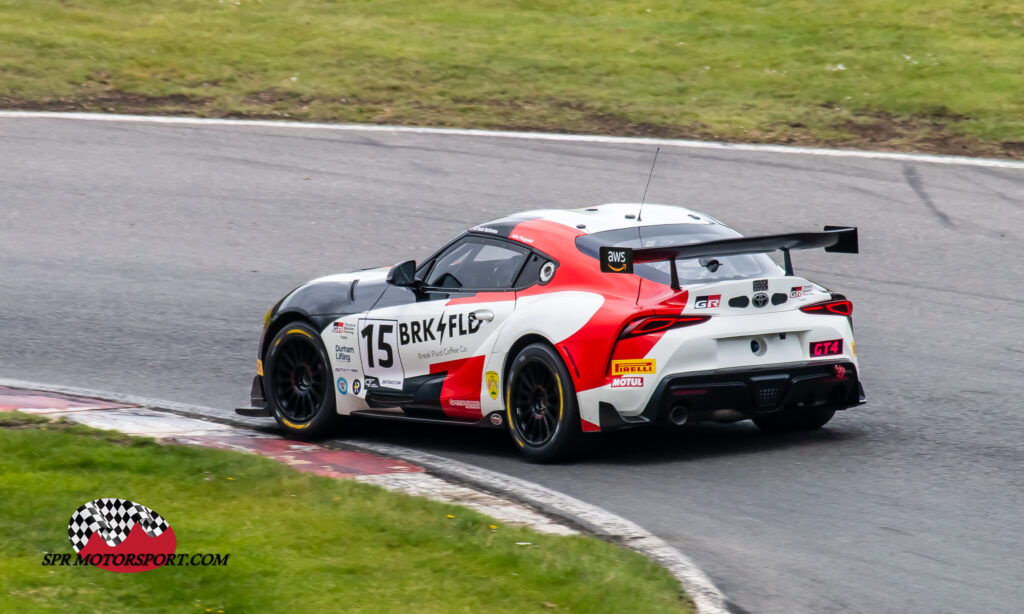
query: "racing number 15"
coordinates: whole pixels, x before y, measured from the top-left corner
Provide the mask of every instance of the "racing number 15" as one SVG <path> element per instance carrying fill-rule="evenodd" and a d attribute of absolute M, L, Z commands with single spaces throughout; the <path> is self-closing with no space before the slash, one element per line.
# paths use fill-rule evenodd
<path fill-rule="evenodd" d="M 360 319 L 357 324 L 359 348 L 364 377 L 376 377 L 382 387 L 394 389 L 402 389 L 404 382 L 404 371 L 402 365 L 398 336 L 398 324 L 396 320 L 374 319 Z"/>
<path fill-rule="evenodd" d="M 391 323 L 370 323 L 365 325 L 360 332 L 363 343 L 362 354 L 366 357 L 368 368 L 375 369 L 374 359 L 376 355 L 379 367 L 387 369 L 394 365 L 394 352 L 392 342 L 395 337 L 395 325 Z M 384 358 L 377 355 L 374 348 L 374 329 L 377 330 L 376 350 L 384 353 Z"/>

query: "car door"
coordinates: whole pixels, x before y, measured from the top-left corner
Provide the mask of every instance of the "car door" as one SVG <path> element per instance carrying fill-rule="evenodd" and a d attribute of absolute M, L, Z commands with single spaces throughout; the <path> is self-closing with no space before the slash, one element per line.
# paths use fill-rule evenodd
<path fill-rule="evenodd" d="M 424 285 L 415 291 L 416 301 L 374 309 L 358 322 L 357 329 L 363 372 L 370 377 L 369 384 L 380 388 L 376 395 L 389 395 L 407 414 L 469 420 L 481 418 L 481 386 L 487 341 L 493 337 L 512 313 L 515 305 L 514 283 L 530 252 L 525 246 L 494 238 L 468 235 L 455 241 L 419 270 Z"/>

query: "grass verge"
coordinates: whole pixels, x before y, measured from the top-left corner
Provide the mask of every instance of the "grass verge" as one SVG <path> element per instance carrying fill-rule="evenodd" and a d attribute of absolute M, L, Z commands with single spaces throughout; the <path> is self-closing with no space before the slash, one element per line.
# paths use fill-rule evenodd
<path fill-rule="evenodd" d="M 0 107 L 162 113 L 664 136 L 1024 157 L 1024 4 L 1016 0 L 951 0 L 910 3 L 899 0 L 720 0 L 622 2 L 610 0 L 354 0 L 0 0 Z"/>
<path fill-rule="evenodd" d="M 670 574 L 643 557 L 591 538 L 547 536 L 506 526 L 463 508 L 393 493 L 368 485 L 304 474 L 263 457 L 201 448 L 157 445 L 153 441 L 15 413 L 0 413 L 0 579 L 0 612 L 60 611 L 65 612 L 474 612 L 691 612 Z M 65 532 L 70 516 L 81 503 L 100 497 L 130 498 L 154 509 L 169 521 L 177 536 L 179 553 L 229 553 L 227 567 L 167 567 L 136 574 L 121 574 L 88 567 L 42 567 L 43 552 L 72 552 Z"/>

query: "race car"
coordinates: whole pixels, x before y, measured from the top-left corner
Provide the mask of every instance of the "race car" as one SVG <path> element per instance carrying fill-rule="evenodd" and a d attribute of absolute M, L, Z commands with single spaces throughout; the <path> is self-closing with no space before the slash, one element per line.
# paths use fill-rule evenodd
<path fill-rule="evenodd" d="M 846 297 L 793 274 L 791 250 L 819 248 L 838 253 L 858 253 L 857 228 L 825 226 L 824 231 L 745 237 L 707 214 L 680 207 L 648 204 L 608 204 L 572 210 L 529 210 L 467 229 L 418 264 L 411 259 L 388 267 L 327 276 L 306 283 L 285 296 L 265 316 L 250 407 L 235 410 L 242 414 L 272 416 L 291 435 L 308 436 L 327 434 L 341 416 L 364 416 L 506 428 L 518 450 L 532 461 L 544 462 L 570 456 L 586 433 L 657 424 L 680 426 L 704 421 L 727 422 L 750 419 L 766 431 L 821 428 L 839 410 L 865 403 L 852 330 L 852 304 Z M 766 254 L 781 251 L 782 266 Z"/>

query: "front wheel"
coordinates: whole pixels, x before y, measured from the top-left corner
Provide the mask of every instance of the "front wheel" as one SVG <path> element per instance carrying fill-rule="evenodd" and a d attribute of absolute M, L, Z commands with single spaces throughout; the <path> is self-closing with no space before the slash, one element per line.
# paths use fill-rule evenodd
<path fill-rule="evenodd" d="M 766 415 L 754 417 L 753 421 L 760 429 L 770 432 L 783 432 L 818 429 L 831 420 L 835 413 L 834 409 L 811 408 L 805 409 L 794 408 L 785 409 Z"/>
<path fill-rule="evenodd" d="M 549 346 L 540 343 L 527 346 L 516 355 L 511 366 L 506 390 L 507 424 L 514 441 L 527 459 L 534 462 L 549 462 L 566 458 L 576 450 L 582 434 L 575 392 L 568 370 L 556 352 Z"/>
<path fill-rule="evenodd" d="M 307 438 L 325 434 L 334 426 L 337 420 L 333 379 L 329 358 L 316 330 L 304 322 L 294 322 L 287 325 L 278 332 L 271 342 L 264 361 L 265 367 L 264 387 L 269 407 L 278 424 L 294 437 Z"/>

